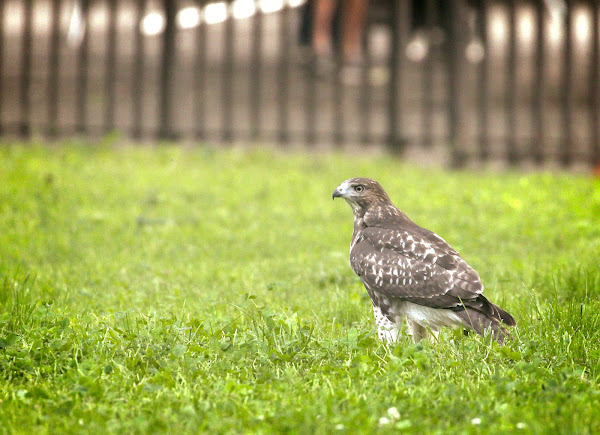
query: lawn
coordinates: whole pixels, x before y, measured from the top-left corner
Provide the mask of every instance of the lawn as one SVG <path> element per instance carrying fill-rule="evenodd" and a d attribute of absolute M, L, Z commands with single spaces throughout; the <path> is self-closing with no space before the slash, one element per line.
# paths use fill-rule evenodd
<path fill-rule="evenodd" d="M 127 432 L 218 432 L 369 433 L 377 431 L 488 433 L 520 431 L 527 433 L 599 433 L 600 421 L 600 182 L 584 175 L 420 169 L 388 156 L 361 156 L 183 148 L 177 146 L 141 147 L 77 144 L 46 147 L 13 143 L 0 149 L 0 433 Z M 407 337 L 391 348 L 378 342 L 369 297 L 347 263 L 352 213 L 346 202 L 330 200 L 333 189 L 352 175 L 378 178 L 398 207 L 418 223 L 445 237 L 482 276 L 488 297 L 513 314 L 519 324 L 505 347 L 459 331 L 445 331 L 436 342 L 413 344 Z"/>

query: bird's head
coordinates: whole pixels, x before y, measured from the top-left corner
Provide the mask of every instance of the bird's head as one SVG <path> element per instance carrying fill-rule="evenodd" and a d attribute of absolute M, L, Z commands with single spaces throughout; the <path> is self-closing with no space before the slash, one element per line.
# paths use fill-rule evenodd
<path fill-rule="evenodd" d="M 352 178 L 345 181 L 333 191 L 332 198 L 340 197 L 345 199 L 355 212 L 362 210 L 366 210 L 375 204 L 380 202 L 389 203 L 390 199 L 379 183 L 377 181 L 367 178 Z"/>

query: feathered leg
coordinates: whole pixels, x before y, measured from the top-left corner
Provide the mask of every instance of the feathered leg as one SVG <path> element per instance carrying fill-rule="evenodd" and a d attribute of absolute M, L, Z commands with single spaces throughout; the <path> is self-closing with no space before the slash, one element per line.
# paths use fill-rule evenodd
<path fill-rule="evenodd" d="M 415 343 L 419 342 L 422 339 L 428 337 L 428 330 L 413 320 L 407 318 L 407 322 L 409 330 L 409 335 L 411 335 Z"/>
<path fill-rule="evenodd" d="M 378 331 L 378 336 L 380 341 L 384 341 L 390 343 L 394 343 L 398 340 L 399 328 L 398 324 L 392 321 L 384 314 L 379 306 L 373 305 L 374 316 Z"/>

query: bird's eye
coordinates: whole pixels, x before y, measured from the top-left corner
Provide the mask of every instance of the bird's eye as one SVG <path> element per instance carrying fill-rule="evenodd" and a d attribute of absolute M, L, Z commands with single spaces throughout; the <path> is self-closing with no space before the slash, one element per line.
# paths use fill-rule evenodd
<path fill-rule="evenodd" d="M 360 193 L 364 191 L 364 186 L 360 185 L 356 185 L 358 186 L 354 186 L 354 191 L 358 193 Z"/>

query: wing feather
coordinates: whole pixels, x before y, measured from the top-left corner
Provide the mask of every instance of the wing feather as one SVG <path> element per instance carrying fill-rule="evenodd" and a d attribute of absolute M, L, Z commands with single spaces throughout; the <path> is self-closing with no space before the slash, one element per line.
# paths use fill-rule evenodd
<path fill-rule="evenodd" d="M 477 272 L 468 265 L 453 248 L 438 236 L 429 231 L 417 226 L 419 231 L 377 227 L 367 227 L 363 229 L 361 240 L 353 248 L 351 254 L 351 267 L 361 278 L 369 291 L 376 291 L 387 297 L 398 298 L 434 308 L 450 308 L 459 307 L 466 302 L 475 301 L 484 289 Z"/>

